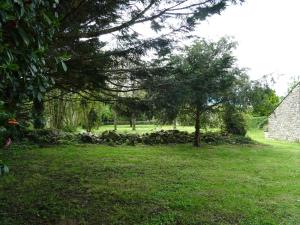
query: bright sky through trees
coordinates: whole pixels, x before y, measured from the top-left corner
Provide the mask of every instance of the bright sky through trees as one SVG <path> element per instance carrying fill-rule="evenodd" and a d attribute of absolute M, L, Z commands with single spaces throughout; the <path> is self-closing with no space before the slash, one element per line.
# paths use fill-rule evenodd
<path fill-rule="evenodd" d="M 240 5 L 230 6 L 220 15 L 215 15 L 200 25 L 197 29 L 195 33 L 201 36 L 215 40 L 225 35 L 233 36 L 239 45 L 235 52 L 240 66 L 249 68 L 249 74 L 252 80 L 258 79 L 267 74 L 273 74 L 276 82 L 274 87 L 278 95 L 285 95 L 292 77 L 298 77 L 300 74 L 299 58 L 300 50 L 300 33 L 299 26 L 300 16 L 299 12 L 300 4 L 300 0 L 287 0 L 283 1 L 277 0 L 247 0 L 244 4 Z"/>

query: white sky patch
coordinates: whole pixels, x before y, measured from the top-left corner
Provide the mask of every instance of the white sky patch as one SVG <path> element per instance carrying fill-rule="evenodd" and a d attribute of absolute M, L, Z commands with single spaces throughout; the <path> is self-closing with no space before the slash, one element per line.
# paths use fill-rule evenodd
<path fill-rule="evenodd" d="M 238 59 L 239 66 L 249 68 L 249 75 L 251 79 L 256 80 L 267 74 L 273 74 L 276 82 L 274 88 L 278 94 L 282 96 L 287 93 L 288 85 L 291 81 L 293 77 L 298 77 L 300 74 L 300 33 L 299 26 L 300 16 L 299 12 L 300 4 L 300 0 L 287 0 L 283 1 L 277 0 L 248 0 L 244 4 L 229 7 L 220 15 L 215 15 L 210 18 L 197 27 L 195 33 L 203 37 L 216 40 L 223 36 L 232 36 L 239 44 L 235 52 Z"/>

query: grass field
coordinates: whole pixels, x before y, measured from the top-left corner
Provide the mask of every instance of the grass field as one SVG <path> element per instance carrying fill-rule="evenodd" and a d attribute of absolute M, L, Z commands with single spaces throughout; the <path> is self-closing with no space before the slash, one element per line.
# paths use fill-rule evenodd
<path fill-rule="evenodd" d="M 13 151 L 2 151 L 0 156 L 11 169 L 10 175 L 0 177 L 0 225 L 45 225 L 49 224 L 62 225 L 92 224 L 90 225 L 112 224 L 216 224 L 300 224 L 300 144 L 270 141 L 263 140 L 262 132 L 252 131 L 248 134 L 263 144 L 248 146 L 233 146 L 229 145 L 211 146 L 207 145 L 197 149 L 189 145 L 115 147 L 88 145 L 66 146 L 38 149 L 21 149 Z"/>

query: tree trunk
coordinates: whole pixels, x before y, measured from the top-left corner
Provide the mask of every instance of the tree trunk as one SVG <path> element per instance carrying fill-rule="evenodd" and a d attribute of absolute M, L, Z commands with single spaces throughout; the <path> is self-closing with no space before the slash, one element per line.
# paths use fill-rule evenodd
<path fill-rule="evenodd" d="M 136 129 L 136 120 L 135 113 L 132 113 L 132 121 L 131 119 L 132 123 L 132 130 L 135 131 Z"/>
<path fill-rule="evenodd" d="M 33 106 L 32 110 L 33 118 L 34 122 L 33 123 L 35 129 L 41 129 L 45 127 L 44 109 L 44 102 L 43 100 L 39 101 L 38 99 L 34 99 L 33 102 Z"/>
<path fill-rule="evenodd" d="M 62 129 L 64 126 L 65 107 L 64 94 L 65 94 L 64 91 L 61 90 L 59 93 L 60 93 L 60 96 L 58 100 L 57 101 L 55 120 L 55 124 L 54 128 L 58 129 Z"/>
<path fill-rule="evenodd" d="M 173 130 L 176 130 L 177 128 L 177 122 L 176 117 L 173 121 Z"/>
<path fill-rule="evenodd" d="M 114 112 L 114 131 L 118 130 L 117 129 L 117 114 L 118 113 Z"/>
<path fill-rule="evenodd" d="M 200 145 L 200 110 L 198 109 L 196 110 L 195 121 L 195 130 L 194 141 L 194 145 L 195 147 L 199 147 Z"/>

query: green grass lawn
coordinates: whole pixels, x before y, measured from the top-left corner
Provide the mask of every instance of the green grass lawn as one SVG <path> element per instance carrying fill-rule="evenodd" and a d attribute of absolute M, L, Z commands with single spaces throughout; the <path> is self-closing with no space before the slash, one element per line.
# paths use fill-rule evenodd
<path fill-rule="evenodd" d="M 11 151 L 2 151 L 0 156 L 11 169 L 10 175 L 0 177 L 0 225 L 45 225 L 49 224 L 62 225 L 89 224 L 93 225 L 108 224 L 244 224 L 300 224 L 300 144 L 270 141 L 262 139 L 262 132 L 250 131 L 249 135 L 264 144 L 249 146 L 233 146 L 229 145 L 211 146 L 206 145 L 198 149 L 188 145 L 152 146 L 140 146 L 132 147 L 124 146 L 114 147 L 90 145 L 65 146 L 37 149 L 22 149 Z"/>

